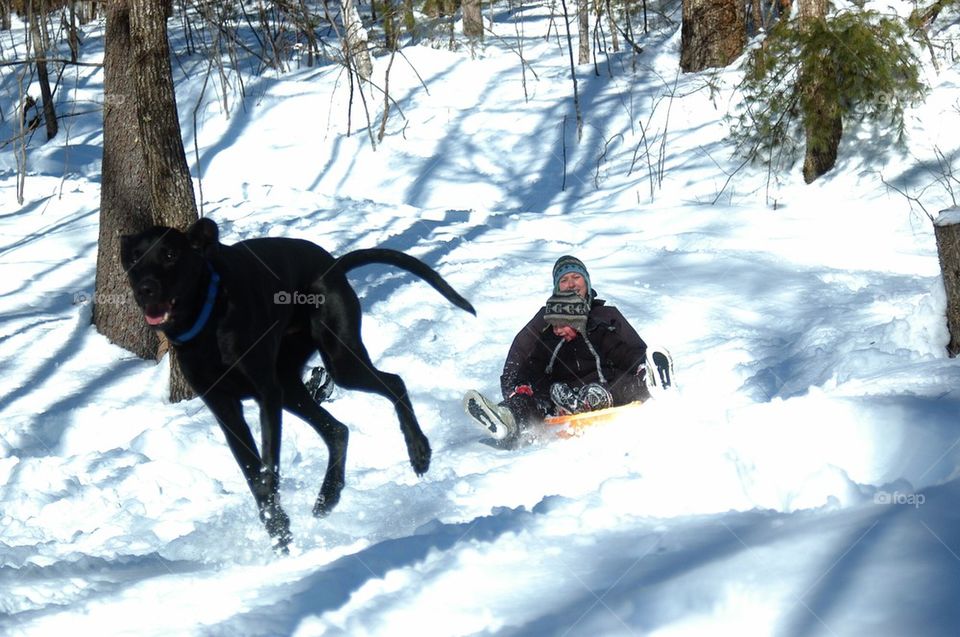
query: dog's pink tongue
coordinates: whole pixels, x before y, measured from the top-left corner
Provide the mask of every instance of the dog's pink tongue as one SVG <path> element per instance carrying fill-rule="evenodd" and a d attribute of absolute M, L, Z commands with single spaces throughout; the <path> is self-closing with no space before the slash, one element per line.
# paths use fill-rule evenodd
<path fill-rule="evenodd" d="M 149 325 L 154 326 L 160 325 L 168 319 L 169 305 L 165 303 L 164 304 L 148 305 L 144 310 L 145 319 Z"/>

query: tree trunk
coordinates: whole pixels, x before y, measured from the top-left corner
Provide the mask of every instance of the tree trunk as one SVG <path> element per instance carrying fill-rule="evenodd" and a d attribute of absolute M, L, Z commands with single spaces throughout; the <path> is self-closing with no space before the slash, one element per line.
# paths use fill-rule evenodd
<path fill-rule="evenodd" d="M 166 23 L 172 12 L 171 3 L 152 0 L 131 0 L 130 29 L 136 65 L 135 92 L 140 134 L 151 198 L 153 214 L 160 224 L 184 230 L 198 219 L 197 207 L 182 141 L 173 83 Z M 193 397 L 193 393 L 179 369 L 174 353 L 171 348 L 170 400 L 174 402 Z"/>
<path fill-rule="evenodd" d="M 813 108 L 805 113 L 805 122 L 806 145 L 803 169 L 804 182 L 809 184 L 832 169 L 835 165 L 843 129 L 839 106 L 832 95 L 825 92 L 814 82 L 802 89 L 812 94 Z"/>
<path fill-rule="evenodd" d="M 463 0 L 462 6 L 463 18 L 463 32 L 465 36 L 473 38 L 483 38 L 483 27 L 481 5 L 481 0 Z"/>
<path fill-rule="evenodd" d="M 803 175 L 805 182 L 809 184 L 833 168 L 836 162 L 839 144 L 843 132 L 841 107 L 833 91 L 823 85 L 824 69 L 819 66 L 828 61 L 816 59 L 804 61 L 801 65 L 801 90 L 804 94 L 804 122 L 806 141 Z M 799 6 L 800 28 L 805 29 L 813 20 L 824 20 L 826 13 L 826 0 L 801 0 Z"/>
<path fill-rule="evenodd" d="M 590 62 L 590 46 L 589 23 L 589 10 L 590 0 L 577 0 L 578 28 L 579 47 L 578 56 L 578 64 L 586 64 Z"/>
<path fill-rule="evenodd" d="M 130 16 L 131 39 L 136 63 L 135 94 L 140 131 L 154 215 L 162 224 L 184 230 L 198 218 L 196 202 L 182 141 L 172 76 L 166 24 L 167 16 L 165 4 L 151 0 L 132 0 Z"/>
<path fill-rule="evenodd" d="M 345 53 L 349 57 L 351 66 L 355 68 L 360 78 L 368 81 L 372 75 L 372 62 L 367 48 L 368 40 L 367 32 L 363 27 L 354 0 L 341 0 L 342 18 L 345 31 Z"/>
<path fill-rule="evenodd" d="M 404 0 L 403 17 L 404 27 L 410 36 L 413 43 L 416 44 L 416 17 L 414 13 L 414 7 L 413 0 Z"/>
<path fill-rule="evenodd" d="M 612 4 L 609 0 L 605 0 L 606 9 L 608 21 L 608 26 L 611 36 L 611 44 L 613 52 L 619 52 L 620 50 L 619 39 L 616 20 Z"/>
<path fill-rule="evenodd" d="M 752 21 L 752 28 L 751 35 L 755 35 L 764 29 L 765 27 L 763 16 L 763 8 L 762 6 L 763 0 L 749 0 L 749 4 L 751 9 Z"/>
<path fill-rule="evenodd" d="M 399 40 L 399 23 L 397 17 L 397 5 L 395 0 L 384 0 L 382 7 L 382 17 L 385 45 L 389 51 L 397 51 Z"/>
<path fill-rule="evenodd" d="M 110 0 L 107 4 L 107 29 L 105 41 L 104 151 L 102 175 L 100 243 L 98 247 L 97 296 L 102 302 L 94 305 L 94 321 L 100 331 L 114 342 L 145 358 L 155 358 L 161 356 L 158 337 L 149 331 L 141 314 L 132 301 L 125 275 L 118 261 L 120 235 L 137 232 L 156 224 L 186 229 L 197 217 L 196 205 L 180 134 L 166 32 L 167 4 L 150 0 Z M 193 395 L 171 355 L 170 400 L 177 401 Z M 105 299 L 122 299 L 127 302 L 105 303 Z"/>
<path fill-rule="evenodd" d="M 939 259 L 946 296 L 946 319 L 950 338 L 947 350 L 950 357 L 956 357 L 960 352 L 960 207 L 942 211 L 934 223 L 934 227 Z"/>
<path fill-rule="evenodd" d="M 107 3 L 104 59 L 103 144 L 100 215 L 96 279 L 93 309 L 93 322 L 98 331 L 114 343 L 143 358 L 153 358 L 157 355 L 158 337 L 148 326 L 139 309 L 133 301 L 126 275 L 119 262 L 119 236 L 143 231 L 156 223 L 151 213 L 149 186 L 147 181 L 136 111 L 132 44 L 130 40 L 129 9 L 125 0 L 111 0 Z"/>
<path fill-rule="evenodd" d="M 79 45 L 80 47 L 77 24 L 76 1 L 70 1 L 69 6 L 69 21 L 67 27 L 67 40 L 71 55 L 71 62 L 76 63 L 79 56 Z"/>
<path fill-rule="evenodd" d="M 47 42 L 45 35 L 46 27 L 42 25 L 43 17 L 29 5 L 28 9 L 31 38 L 30 36 L 41 93 L 42 107 L 48 140 L 56 136 L 58 129 L 58 125 L 49 78 L 46 60 Z"/>
<path fill-rule="evenodd" d="M 682 0 L 681 54 L 680 63 L 682 72 L 695 72 L 714 67 L 725 67 L 740 55 L 746 45 L 746 31 L 745 4 L 740 0 Z"/>
<path fill-rule="evenodd" d="M 12 28 L 11 7 L 11 0 L 0 0 L 0 30 L 9 30 Z"/>

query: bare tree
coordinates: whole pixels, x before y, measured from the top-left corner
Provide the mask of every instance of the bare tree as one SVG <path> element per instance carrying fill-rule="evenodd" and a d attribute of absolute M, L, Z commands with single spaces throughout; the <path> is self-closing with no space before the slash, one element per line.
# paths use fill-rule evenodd
<path fill-rule="evenodd" d="M 615 52 L 619 52 L 620 48 L 618 35 L 617 31 L 618 27 L 614 14 L 614 10 L 610 0 L 605 0 L 605 2 L 602 6 L 598 1 L 598 7 L 605 7 L 607 15 L 608 25 L 610 33 L 612 50 Z"/>
<path fill-rule="evenodd" d="M 349 57 L 359 76 L 364 80 L 369 80 L 372 75 L 373 69 L 372 62 L 368 50 L 368 35 L 366 30 L 363 26 L 354 0 L 341 0 L 341 12 L 344 28 L 345 53 Z"/>
<path fill-rule="evenodd" d="M 30 30 L 30 46 L 32 50 L 41 92 L 42 107 L 48 140 L 56 136 L 58 129 L 58 125 L 48 71 L 46 53 L 49 47 L 48 38 L 42 3 L 37 7 L 31 2 L 26 5 Z"/>
<path fill-rule="evenodd" d="M 166 24 L 172 8 L 169 3 L 152 0 L 108 0 L 106 33 L 103 184 L 101 188 L 100 239 L 98 250 L 97 288 L 94 321 L 100 331 L 113 341 L 143 357 L 159 357 L 165 348 L 158 349 L 156 337 L 144 331 L 144 320 L 132 303 L 102 303 L 106 299 L 129 298 L 125 276 L 118 262 L 119 235 L 139 231 L 156 224 L 184 229 L 197 219 L 197 209 L 182 143 L 173 84 Z M 171 355 L 170 400 L 179 400 L 193 395 Z"/>
<path fill-rule="evenodd" d="M 71 62 L 75 64 L 78 60 L 79 56 L 80 39 L 78 32 L 77 14 L 76 7 L 77 2 L 71 1 L 69 4 L 67 17 L 63 19 L 63 24 L 67 31 L 67 40 L 70 51 L 70 56 Z"/>
<path fill-rule="evenodd" d="M 578 87 L 572 44 L 572 38 L 570 28 L 570 17 L 567 6 L 566 0 L 561 0 L 568 50 L 573 89 L 574 103 L 576 118 L 577 141 L 580 142 L 582 138 L 583 121 L 582 114 L 580 107 Z M 565 129 L 565 117 L 564 119 L 564 131 Z M 565 156 L 565 145 L 564 147 L 564 158 Z"/>
<path fill-rule="evenodd" d="M 746 29 L 745 6 L 742 0 L 682 0 L 681 54 L 680 65 L 683 72 L 694 72 L 713 67 L 724 67 L 740 55 L 746 45 Z"/>
<path fill-rule="evenodd" d="M 586 64 L 590 62 L 590 41 L 589 26 L 590 0 L 577 0 L 578 32 L 579 43 L 578 60 L 578 64 Z"/>
<path fill-rule="evenodd" d="M 468 37 L 479 38 L 483 38 L 483 28 L 481 6 L 481 0 L 463 0 L 462 6 L 463 18 L 463 34 Z"/>

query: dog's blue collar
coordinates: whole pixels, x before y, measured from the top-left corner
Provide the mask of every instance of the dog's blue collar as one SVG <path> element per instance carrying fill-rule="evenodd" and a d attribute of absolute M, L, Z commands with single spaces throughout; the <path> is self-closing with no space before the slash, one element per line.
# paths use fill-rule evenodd
<path fill-rule="evenodd" d="M 191 340 L 198 335 L 207 323 L 212 313 L 213 307 L 215 303 L 219 285 L 220 277 L 208 263 L 208 268 L 210 272 L 210 279 L 205 302 L 194 324 L 187 332 L 175 337 L 168 337 L 176 344 L 183 344 Z"/>

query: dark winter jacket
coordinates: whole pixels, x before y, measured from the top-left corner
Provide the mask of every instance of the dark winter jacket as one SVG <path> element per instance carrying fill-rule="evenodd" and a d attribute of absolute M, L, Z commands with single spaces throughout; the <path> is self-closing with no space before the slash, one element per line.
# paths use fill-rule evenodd
<path fill-rule="evenodd" d="M 561 338 L 553 333 L 551 326 L 544 320 L 544 309 L 542 308 L 516 336 L 508 353 L 501 378 L 501 387 L 504 398 L 510 397 L 517 386 L 530 385 L 535 396 L 549 401 L 549 387 L 555 382 L 565 382 L 574 388 L 599 380 L 596 359 L 580 333 L 571 341 L 563 344 L 558 351 L 550 373 L 546 371 L 554 351 Z M 617 405 L 635 398 L 619 399 L 617 389 L 626 384 L 634 385 L 639 367 L 644 363 L 647 346 L 619 311 L 594 297 L 587 323 L 587 335 L 600 359 L 604 377 Z"/>

